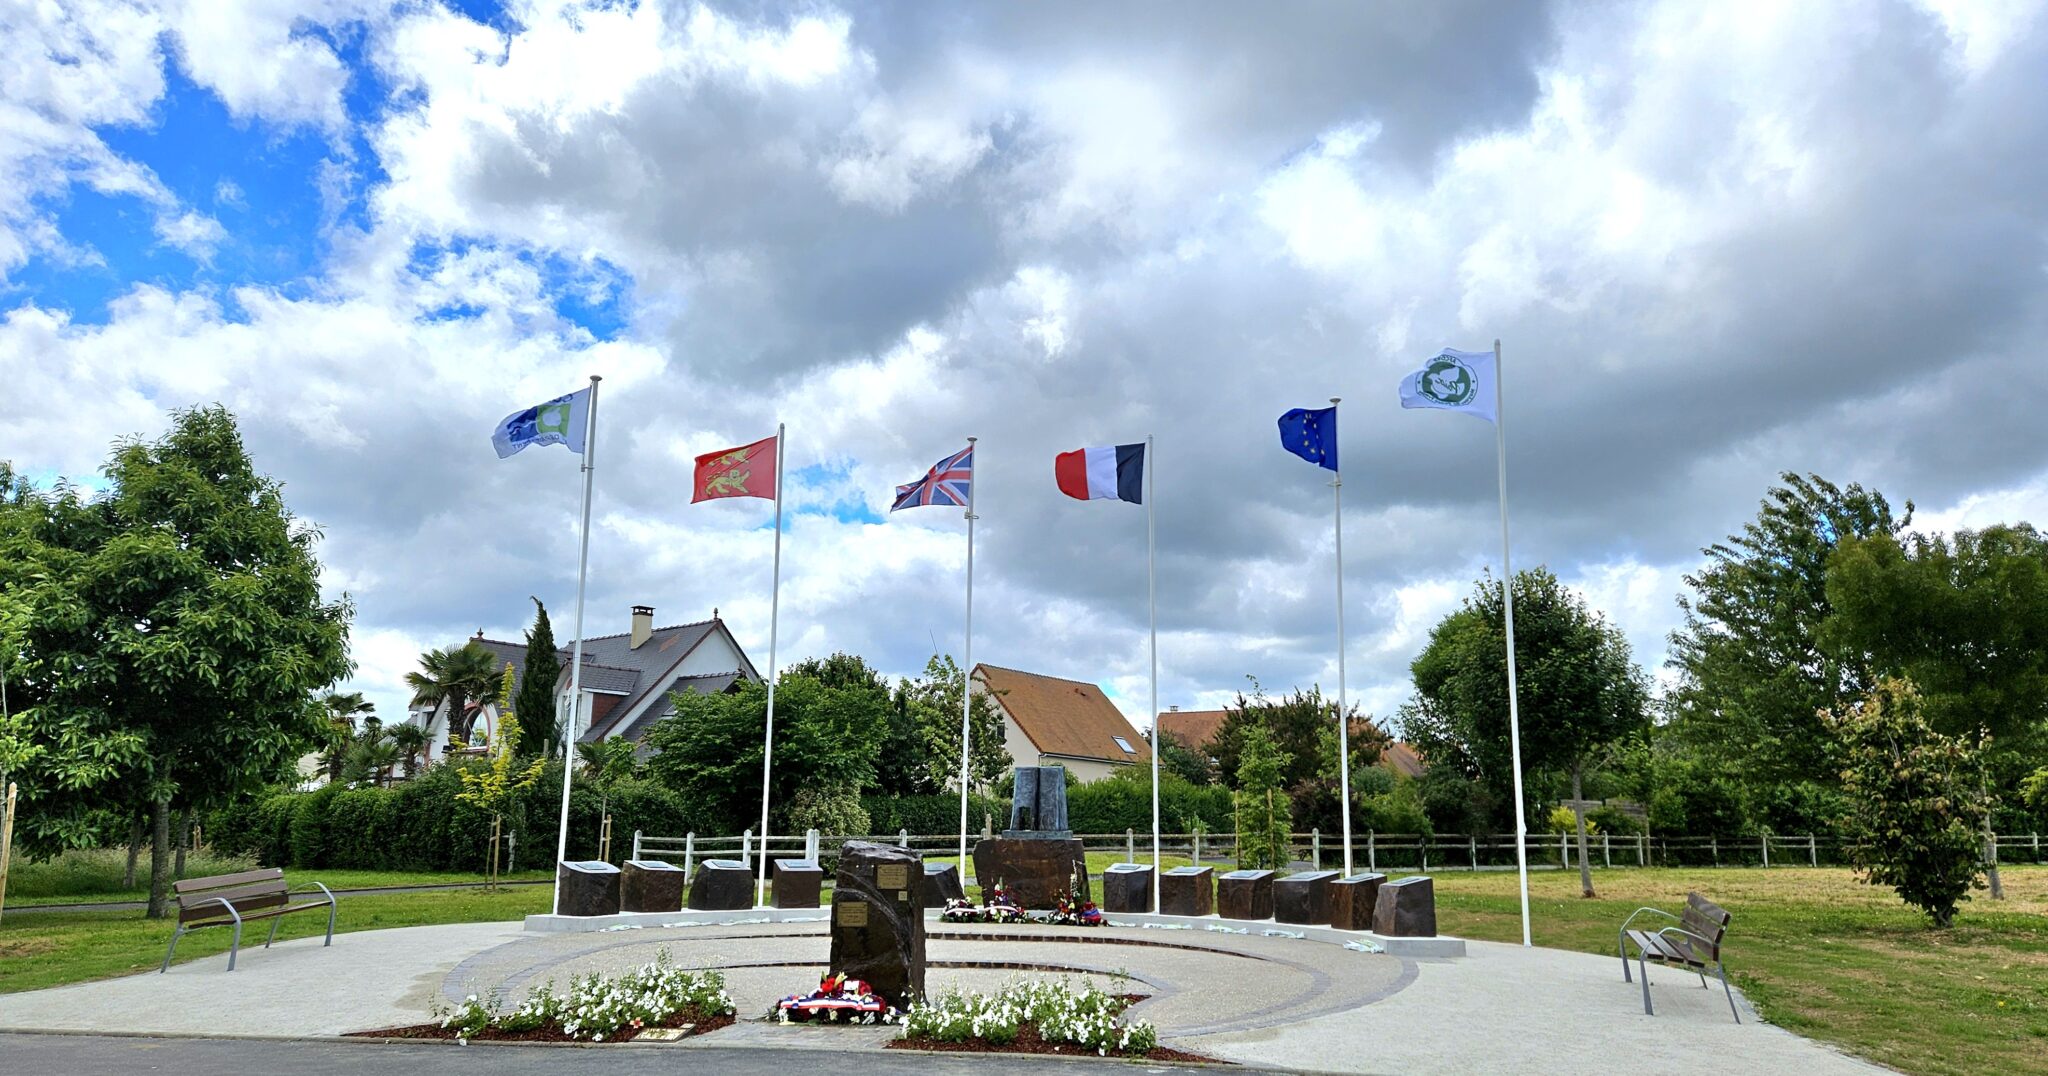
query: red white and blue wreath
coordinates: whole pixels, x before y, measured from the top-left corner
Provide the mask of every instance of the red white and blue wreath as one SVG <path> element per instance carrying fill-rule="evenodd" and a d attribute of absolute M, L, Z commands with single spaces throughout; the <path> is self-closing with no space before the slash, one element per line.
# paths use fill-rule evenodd
<path fill-rule="evenodd" d="M 849 1023 L 893 1023 L 901 1013 L 881 999 L 865 981 L 849 978 L 843 973 L 830 973 L 821 980 L 817 990 L 807 995 L 790 995 L 780 1000 L 776 1007 L 776 1016 L 780 1023 L 814 1021 Z"/>

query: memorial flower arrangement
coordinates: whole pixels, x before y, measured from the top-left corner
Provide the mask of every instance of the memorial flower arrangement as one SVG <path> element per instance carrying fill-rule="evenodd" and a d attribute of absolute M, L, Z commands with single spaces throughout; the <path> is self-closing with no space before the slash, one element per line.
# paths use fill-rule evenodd
<path fill-rule="evenodd" d="M 1128 1001 L 1090 985 L 1077 986 L 1063 979 L 1012 982 L 993 995 L 950 993 L 912 1007 L 903 1017 L 902 1039 L 913 1044 L 921 1040 L 951 1043 L 978 1041 L 993 1046 L 1011 1046 L 1027 1031 L 1046 1044 L 1071 1044 L 1086 1052 L 1144 1055 L 1158 1046 L 1157 1030 L 1146 1021 L 1124 1021 L 1119 1018 Z"/>
<path fill-rule="evenodd" d="M 1051 912 L 1033 916 L 1031 921 L 1052 925 L 1085 926 L 1102 926 L 1106 918 L 1093 901 L 1081 901 L 1077 903 L 1070 893 L 1063 891 L 1055 897 L 1055 908 Z"/>
<path fill-rule="evenodd" d="M 963 899 L 957 898 L 949 899 L 940 916 L 943 921 L 953 923 L 972 923 L 983 922 L 1005 924 L 1027 921 L 1027 914 L 1012 898 L 1001 882 L 997 881 L 983 891 L 983 905 L 978 907 Z"/>
<path fill-rule="evenodd" d="M 556 993 L 551 982 L 534 989 L 520 1006 L 508 1013 L 472 994 L 456 1007 L 438 1012 L 440 1027 L 454 1031 L 461 1042 L 491 1031 L 518 1033 L 552 1029 L 569 1037 L 599 1042 L 629 1038 L 643 1028 L 668 1025 L 680 1016 L 695 1021 L 736 1014 L 736 1006 L 725 989 L 722 975 L 718 971 L 690 972 L 675 967 L 665 948 L 651 962 L 617 976 L 595 973 L 572 980 L 567 993 Z"/>
<path fill-rule="evenodd" d="M 782 1023 L 816 1020 L 830 1022 L 863 1023 L 892 1023 L 902 1014 L 875 994 L 866 981 L 848 978 L 842 971 L 823 976 L 817 990 L 807 995 L 790 995 L 777 1002 L 774 1011 L 775 1018 Z"/>

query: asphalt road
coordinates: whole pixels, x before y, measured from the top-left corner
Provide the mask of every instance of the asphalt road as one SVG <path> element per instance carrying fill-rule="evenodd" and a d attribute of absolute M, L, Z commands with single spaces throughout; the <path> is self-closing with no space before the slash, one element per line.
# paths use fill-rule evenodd
<path fill-rule="evenodd" d="M 1161 1065 L 1132 1066 L 1120 1061 L 971 1054 L 861 1053 L 854 1063 L 851 1055 L 814 1049 L 726 1048 L 703 1046 L 618 1046 L 586 1048 L 552 1046 L 412 1044 L 0 1034 L 0 1071 L 45 1076 L 163 1073 L 179 1076 L 244 1076 L 252 1072 L 276 1072 L 302 1076 L 388 1076 L 393 1072 L 433 1072 L 437 1076 L 505 1076 L 509 1073 L 546 1073 L 550 1076 L 672 1076 L 677 1070 L 714 1072 L 724 1076 L 786 1076 L 790 1073 L 856 1067 L 864 1074 L 1044 1076 L 1091 1071 L 1165 1073 L 1203 1070 Z"/>

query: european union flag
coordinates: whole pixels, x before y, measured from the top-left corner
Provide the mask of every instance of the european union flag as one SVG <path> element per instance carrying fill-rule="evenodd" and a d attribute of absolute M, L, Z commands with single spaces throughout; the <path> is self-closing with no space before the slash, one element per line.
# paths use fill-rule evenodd
<path fill-rule="evenodd" d="M 1333 471 L 1339 471 L 1336 406 L 1317 409 L 1292 408 L 1277 420 L 1283 448 L 1309 462 Z"/>

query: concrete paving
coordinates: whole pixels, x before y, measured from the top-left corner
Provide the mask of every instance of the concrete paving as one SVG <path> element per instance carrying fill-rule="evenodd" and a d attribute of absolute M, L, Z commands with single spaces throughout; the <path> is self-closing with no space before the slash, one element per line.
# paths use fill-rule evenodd
<path fill-rule="evenodd" d="M 1169 1045 L 1244 1065 L 1323 1072 L 1471 1072 L 1476 1071 L 1693 1073 L 1710 1057 L 1713 1067 L 1819 1076 L 1884 1071 L 1759 1021 L 1743 1001 L 1743 1023 L 1734 1023 L 1719 985 L 1702 991 L 1696 978 L 1652 968 L 1656 1017 L 1642 1014 L 1639 986 L 1622 982 L 1617 959 L 1473 941 L 1464 959 L 1426 960 L 1362 953 L 1311 940 L 1189 931 L 978 926 L 934 929 L 929 939 L 933 986 L 983 989 L 1017 975 L 1131 976 L 1126 991 L 1148 995 L 1133 1013 L 1156 1023 Z M 330 949 L 314 938 L 247 950 L 231 974 L 222 955 L 126 978 L 0 997 L 0 1031 L 47 1029 L 125 1033 L 310 1037 L 425 1022 L 435 999 L 501 990 L 516 1000 L 539 981 L 644 962 L 665 946 L 679 965 L 726 967 L 744 1018 L 763 1012 L 772 998 L 815 982 L 826 946 L 822 923 L 705 927 L 584 934 L 534 934 L 509 923 L 408 928 L 341 935 Z M 744 1023 L 693 1041 L 690 1051 L 826 1049 L 883 1065 L 883 1030 L 826 1038 L 813 1029 Z M 562 1050 L 496 1048 L 514 1070 L 554 1071 Z M 352 1054 L 328 1068 L 363 1072 Z M 21 1071 L 65 1071 L 37 1064 Z"/>
<path fill-rule="evenodd" d="M 149 972 L 121 978 L 0 996 L 0 1030 L 62 1030 L 196 1034 L 314 1036 L 426 1022 L 431 1004 L 451 967 L 470 956 L 523 936 L 516 922 L 415 927 L 337 934 L 332 947 L 323 947 L 320 936 L 278 943 L 269 949 L 245 943 L 234 972 L 227 972 L 225 953 L 171 966 L 167 973 Z"/>
<path fill-rule="evenodd" d="M 1743 1023 L 1736 1024 L 1717 980 L 1702 991 L 1697 977 L 1651 967 L 1654 1017 L 1642 1013 L 1640 985 L 1623 982 L 1618 958 L 1495 943 L 1469 942 L 1468 960 L 1423 963 L 1412 986 L 1360 1009 L 1283 1026 L 1177 1040 L 1175 1046 L 1206 1055 L 1251 1064 L 1336 1072 L 1488 1072 L 1694 1074 L 1707 1070 L 1842 1076 L 1889 1071 L 1762 1022 L 1737 993 Z"/>

